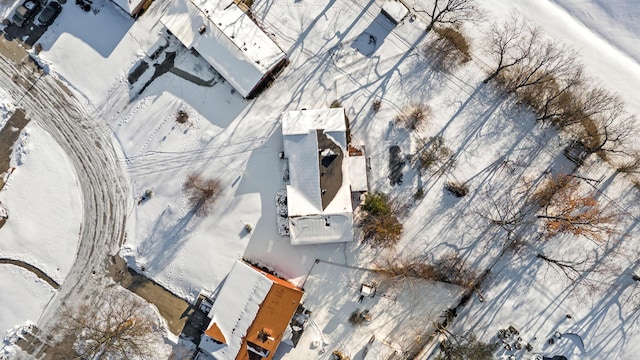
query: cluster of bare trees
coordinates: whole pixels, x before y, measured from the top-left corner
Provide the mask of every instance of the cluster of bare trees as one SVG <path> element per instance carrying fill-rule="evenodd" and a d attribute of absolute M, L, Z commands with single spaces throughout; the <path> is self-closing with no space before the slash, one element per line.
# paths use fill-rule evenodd
<path fill-rule="evenodd" d="M 453 251 L 446 253 L 434 261 L 430 261 L 424 256 L 418 256 L 395 258 L 388 257 L 380 259 L 376 262 L 376 271 L 385 281 L 398 282 L 403 282 L 410 281 L 414 279 L 423 279 L 444 282 L 458 285 L 466 288 L 473 289 L 478 278 L 478 274 L 469 267 L 461 256 Z"/>
<path fill-rule="evenodd" d="M 582 65 L 577 59 L 577 55 L 575 51 L 556 41 L 543 37 L 540 29 L 529 24 L 521 18 L 514 15 L 502 23 L 492 25 L 487 33 L 485 50 L 493 61 L 493 67 L 484 82 L 496 81 L 507 90 L 516 94 L 520 102 L 527 105 L 536 113 L 538 121 L 548 123 L 567 131 L 581 142 L 589 153 L 597 153 L 606 159 L 613 154 L 624 155 L 626 167 L 633 164 L 627 158 L 637 159 L 636 153 L 631 147 L 635 119 L 625 111 L 624 105 L 618 96 L 603 88 L 584 75 Z"/>
<path fill-rule="evenodd" d="M 60 352 L 60 346 L 58 353 L 69 359 L 152 359 L 155 355 L 155 347 L 163 341 L 158 336 L 159 327 L 150 316 L 144 313 L 148 308 L 148 304 L 134 295 L 110 291 L 96 304 L 84 304 L 77 308 L 67 308 L 63 317 L 64 321 L 56 326 L 56 334 L 64 338 L 62 344 L 73 340 L 74 346 L 66 346 Z"/>

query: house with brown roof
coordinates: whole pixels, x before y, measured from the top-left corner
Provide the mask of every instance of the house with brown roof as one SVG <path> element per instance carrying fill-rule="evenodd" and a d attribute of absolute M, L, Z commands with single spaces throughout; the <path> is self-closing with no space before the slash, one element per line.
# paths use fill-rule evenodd
<path fill-rule="evenodd" d="M 233 266 L 213 304 L 208 316 L 211 320 L 200 342 L 198 359 L 234 360 L 268 360 L 272 359 L 302 298 L 304 292 L 288 282 L 241 261 L 236 261 Z"/>

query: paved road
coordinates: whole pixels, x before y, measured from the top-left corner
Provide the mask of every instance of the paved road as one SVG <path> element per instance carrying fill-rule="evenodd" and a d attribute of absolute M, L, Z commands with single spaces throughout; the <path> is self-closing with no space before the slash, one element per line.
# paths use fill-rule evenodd
<path fill-rule="evenodd" d="M 110 140 L 110 131 L 104 122 L 86 111 L 80 102 L 56 79 L 34 70 L 28 61 L 24 61 L 26 53 L 14 43 L 0 39 L 0 85 L 9 92 L 31 120 L 36 121 L 60 144 L 75 168 L 83 199 L 83 219 L 76 259 L 69 273 L 38 323 L 38 327 L 46 330 L 48 326 L 58 322 L 62 306 L 76 304 L 80 301 L 91 301 L 98 298 L 110 282 L 105 271 L 108 255 L 115 253 L 124 241 L 127 210 L 133 205 L 129 187 Z"/>

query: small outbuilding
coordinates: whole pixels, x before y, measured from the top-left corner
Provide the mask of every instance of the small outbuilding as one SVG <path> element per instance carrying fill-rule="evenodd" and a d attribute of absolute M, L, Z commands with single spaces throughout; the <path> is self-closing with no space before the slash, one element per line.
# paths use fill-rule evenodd
<path fill-rule="evenodd" d="M 400 23 L 407 15 L 409 11 L 405 5 L 398 1 L 394 0 L 387 0 L 382 4 L 381 13 L 396 25 Z"/>

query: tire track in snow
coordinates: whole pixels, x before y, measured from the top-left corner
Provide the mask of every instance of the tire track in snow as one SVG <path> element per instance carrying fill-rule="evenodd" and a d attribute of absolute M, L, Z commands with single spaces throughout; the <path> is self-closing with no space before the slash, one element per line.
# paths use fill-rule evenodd
<path fill-rule="evenodd" d="M 80 238 L 74 263 L 54 298 L 47 307 L 38 324 L 39 328 L 46 329 L 60 321 L 61 309 L 65 304 L 72 307 L 80 301 L 89 301 L 98 297 L 109 283 L 105 269 L 108 256 L 116 252 L 124 239 L 127 209 L 132 201 L 130 190 L 110 139 L 111 131 L 103 120 L 85 110 L 79 100 L 66 93 L 66 89 L 53 77 L 33 72 L 30 66 L 16 63 L 0 55 L 0 84 L 17 102 L 17 106 L 23 108 L 29 117 L 36 122 L 52 136 L 65 152 L 73 166 L 81 190 L 83 215 Z M 7 43 L 4 39 L 0 39 L 4 43 L 0 49 L 18 52 L 23 50 L 13 43 Z"/>

